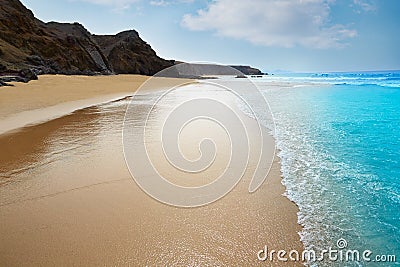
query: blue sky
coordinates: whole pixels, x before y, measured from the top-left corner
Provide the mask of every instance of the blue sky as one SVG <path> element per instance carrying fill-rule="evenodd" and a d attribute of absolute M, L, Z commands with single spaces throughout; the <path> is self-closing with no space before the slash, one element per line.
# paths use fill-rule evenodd
<path fill-rule="evenodd" d="M 269 72 L 283 70 L 303 72 L 314 71 L 322 71 L 392 70 L 400 68 L 400 1 L 396 0 L 253 0 L 249 1 L 235 0 L 154 0 L 150 1 L 140 0 L 59 0 L 55 1 L 29 0 L 21 0 L 25 5 L 32 10 L 37 17 L 43 21 L 80 22 L 91 32 L 97 34 L 114 34 L 123 30 L 134 29 L 155 49 L 158 55 L 164 58 L 192 62 L 205 61 L 226 64 L 243 64 L 255 66 Z"/>

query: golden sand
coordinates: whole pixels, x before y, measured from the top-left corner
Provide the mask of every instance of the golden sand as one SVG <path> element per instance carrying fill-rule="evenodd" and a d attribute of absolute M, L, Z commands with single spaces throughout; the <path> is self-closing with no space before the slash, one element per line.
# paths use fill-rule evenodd
<path fill-rule="evenodd" d="M 28 83 L 9 83 L 15 85 L 12 87 L 4 87 L 0 88 L 0 134 L 29 125 L 35 124 L 62 116 L 78 109 L 122 98 L 126 96 L 131 95 L 150 77 L 141 75 L 88 76 L 45 75 L 41 75 L 40 80 L 32 81 Z M 167 78 L 158 77 L 153 79 L 160 81 L 160 89 L 164 86 L 172 86 L 181 82 L 181 79 Z"/>
<path fill-rule="evenodd" d="M 281 177 L 279 160 L 276 156 L 266 182 L 254 193 L 249 194 L 247 189 L 255 166 L 255 155 L 250 155 L 250 163 L 242 179 L 232 192 L 214 203 L 200 208 L 177 208 L 160 203 L 143 192 L 132 179 L 125 163 L 122 150 L 121 131 L 125 105 L 122 100 L 120 104 L 90 107 L 50 121 L 6 134 L 0 135 L 0 240 L 0 266 L 68 266 L 72 265 L 95 266 L 103 265 L 147 266 L 301 266 L 301 263 L 261 262 L 257 261 L 257 252 L 267 244 L 269 249 L 303 250 L 298 233 L 301 229 L 297 222 L 297 207 L 285 197 Z M 131 75 L 122 76 L 90 77 L 40 76 L 39 81 L 9 88 L 0 93 L 2 118 L 9 117 L 18 112 L 26 112 L 72 102 L 102 97 L 104 103 L 111 94 L 131 94 L 147 77 Z M 193 124 L 184 141 L 184 147 L 191 147 L 195 136 L 205 131 L 219 138 L 225 137 L 218 127 L 201 123 Z M 225 154 L 221 152 L 221 159 L 216 160 L 215 171 L 223 167 Z M 160 158 L 159 167 L 164 170 L 164 164 Z"/>

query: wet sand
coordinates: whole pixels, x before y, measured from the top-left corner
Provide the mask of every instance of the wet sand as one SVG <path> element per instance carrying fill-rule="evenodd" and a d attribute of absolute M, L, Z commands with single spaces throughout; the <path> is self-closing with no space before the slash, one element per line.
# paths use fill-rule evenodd
<path fill-rule="evenodd" d="M 223 198 L 209 205 L 198 208 L 177 208 L 160 203 L 144 193 L 132 179 L 125 163 L 121 139 L 122 125 L 125 109 L 130 99 L 126 99 L 83 109 L 50 121 L 6 134 L 0 135 L 0 235 L 0 266 L 63 265 L 96 266 L 100 265 L 163 266 L 302 266 L 291 262 L 258 262 L 256 253 L 266 245 L 271 249 L 302 250 L 302 244 L 297 233 L 301 230 L 297 222 L 297 207 L 284 196 L 284 188 L 281 182 L 279 159 L 275 157 L 267 181 L 254 193 L 248 194 L 248 186 L 255 167 L 256 155 L 252 154 L 243 178 L 233 190 Z M 222 130 L 206 121 L 201 121 L 193 124 L 183 137 L 183 150 L 189 151 L 188 155 L 195 158 L 197 153 L 189 154 L 199 137 L 206 133 L 222 142 L 214 167 L 208 173 L 218 172 L 226 160 L 224 134 Z M 157 143 L 150 143 L 150 154 L 159 155 Z M 165 160 L 160 157 L 158 165 L 166 174 Z M 172 179 L 180 180 L 177 174 L 169 173 Z M 252 119 L 243 116 L 249 125 L 253 125 Z M 150 123 L 157 124 L 158 120 L 154 118 Z M 137 120 L 145 114 L 138 114 Z M 273 139 L 269 137 L 268 142 L 273 143 Z M 33 100 L 26 101 L 32 106 Z M 257 148 L 257 142 L 251 145 Z"/>
<path fill-rule="evenodd" d="M 4 87 L 0 88 L 0 134 L 29 125 L 35 124 L 59 117 L 72 112 L 78 109 L 123 98 L 134 93 L 143 83 L 149 79 L 149 76 L 137 75 L 90 76 L 43 75 L 38 79 L 25 84 L 21 83 L 13 82 L 14 87 Z M 184 79 L 164 78 L 158 77 L 153 80 L 153 84 L 159 83 L 159 89 L 165 87 L 169 87 L 181 82 Z"/>

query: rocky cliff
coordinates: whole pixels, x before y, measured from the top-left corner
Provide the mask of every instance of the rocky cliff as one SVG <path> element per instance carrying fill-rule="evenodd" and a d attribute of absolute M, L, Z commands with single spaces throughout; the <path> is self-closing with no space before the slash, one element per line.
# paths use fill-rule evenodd
<path fill-rule="evenodd" d="M 248 66 L 244 66 L 240 65 L 236 66 L 237 65 L 234 65 L 230 67 L 232 67 L 238 70 L 244 74 L 247 75 L 261 75 L 265 74 L 263 73 L 259 69 Z"/>
<path fill-rule="evenodd" d="M 190 63 L 175 61 L 176 65 L 174 69 L 170 69 L 167 71 L 163 71 L 162 75 L 170 77 L 198 78 L 204 76 L 210 76 L 227 75 L 234 76 L 253 75 L 265 75 L 259 69 L 248 66 L 236 65 L 229 66 L 225 65 L 209 64 L 204 64 Z"/>
<path fill-rule="evenodd" d="M 146 43 L 141 39 L 135 30 L 121 32 L 115 35 L 93 35 L 93 38 L 100 48 L 102 53 L 106 58 L 110 65 L 110 71 L 117 73 L 135 73 L 149 75 L 154 74 L 165 68 L 172 66 L 175 62 L 165 60 L 157 56 L 155 51 Z"/>
<path fill-rule="evenodd" d="M 121 32 L 115 35 L 93 35 L 79 23 L 63 23 L 51 22 L 45 23 L 35 18 L 33 13 L 18 0 L 0 0 L 0 86 L 5 85 L 9 81 L 21 81 L 25 82 L 37 78 L 37 74 L 69 74 L 84 75 L 107 74 L 135 74 L 152 75 L 177 63 L 173 60 L 166 60 L 159 57 L 149 44 L 142 40 L 137 32 L 133 30 Z M 184 74 L 177 71 L 165 74 L 180 77 L 196 77 L 204 75 L 223 75 L 232 74 L 232 69 L 223 66 L 207 65 L 200 65 L 188 72 L 189 64 L 181 67 Z M 247 66 L 230 66 L 247 75 L 258 75 L 262 74 L 260 70 Z"/>
<path fill-rule="evenodd" d="M 152 75 L 162 69 L 174 65 L 173 61 L 165 60 L 157 56 L 153 49 L 139 37 L 135 30 L 122 32 L 116 35 L 94 35 L 89 32 L 79 23 L 72 24 L 51 22 L 45 23 L 35 18 L 33 13 L 17 0 L 0 0 L 0 74 L 9 76 L 16 75 L 23 79 L 28 80 L 34 78 L 36 74 L 83 74 L 88 75 L 99 74 L 126 73 Z"/>

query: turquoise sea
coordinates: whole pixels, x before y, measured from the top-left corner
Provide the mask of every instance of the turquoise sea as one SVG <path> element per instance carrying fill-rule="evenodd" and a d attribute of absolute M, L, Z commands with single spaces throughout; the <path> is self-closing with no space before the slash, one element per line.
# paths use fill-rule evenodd
<path fill-rule="evenodd" d="M 301 237 L 307 249 L 322 250 L 336 247 L 339 239 L 346 239 L 347 249 L 368 250 L 372 251 L 371 258 L 381 255 L 396 255 L 396 262 L 382 263 L 361 261 L 357 263 L 338 263 L 326 262 L 314 264 L 320 266 L 392 266 L 400 264 L 400 71 L 380 72 L 286 74 L 253 79 L 269 101 L 275 120 L 275 136 L 282 164 L 283 182 L 287 189 L 287 196 L 299 206 L 299 222 L 303 227 Z M 273 86 L 274 81 L 287 82 L 287 87 Z"/>

